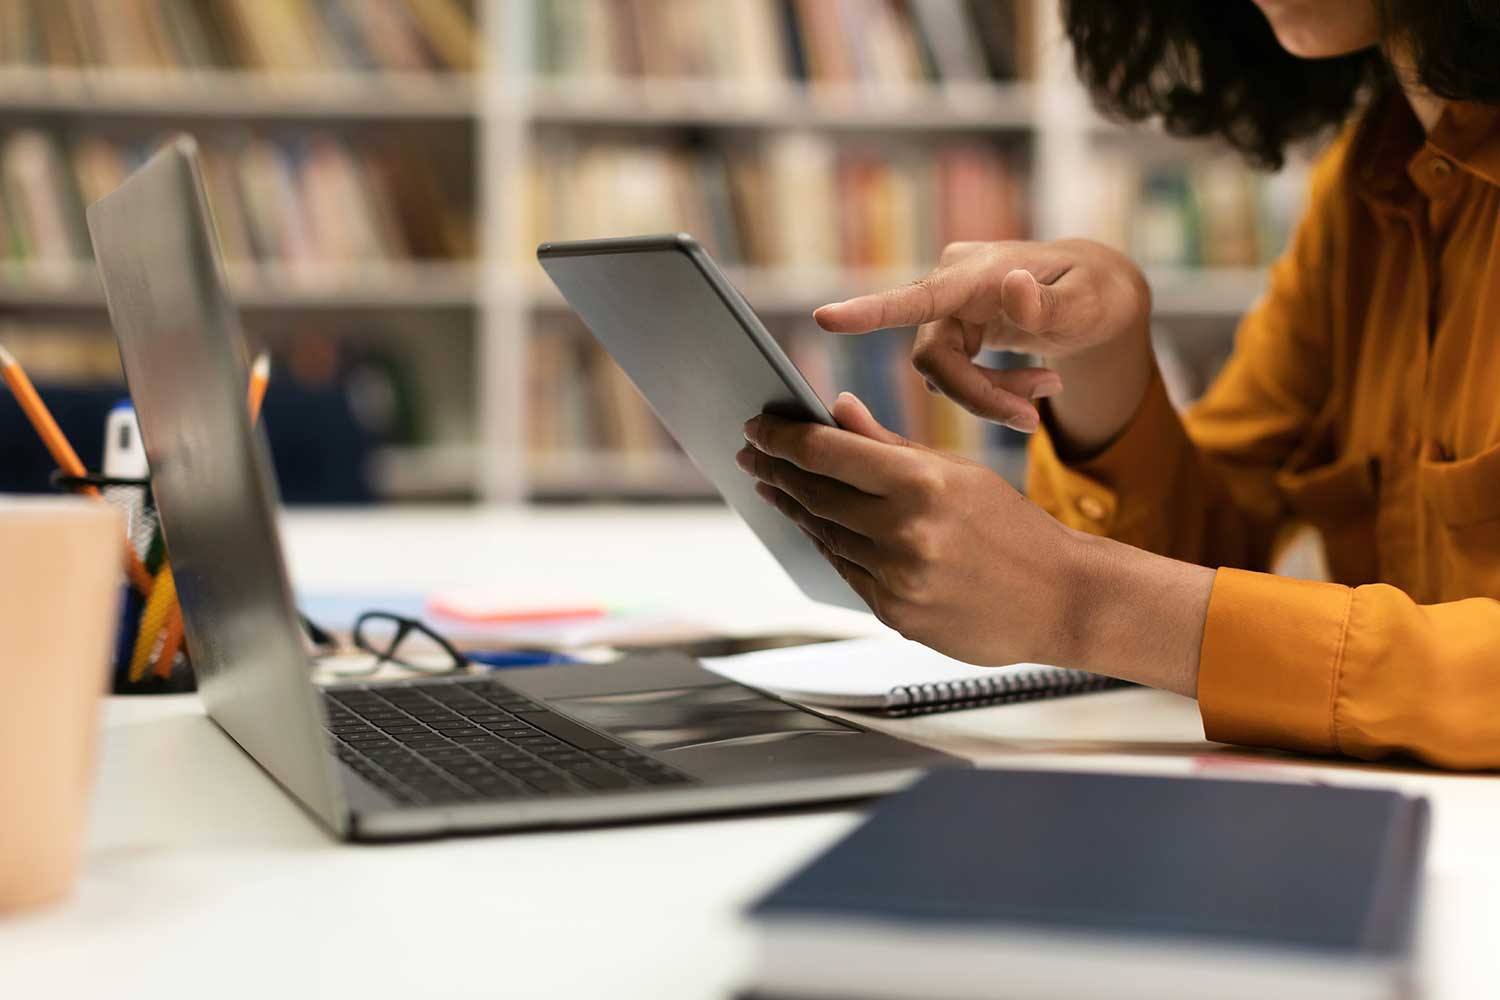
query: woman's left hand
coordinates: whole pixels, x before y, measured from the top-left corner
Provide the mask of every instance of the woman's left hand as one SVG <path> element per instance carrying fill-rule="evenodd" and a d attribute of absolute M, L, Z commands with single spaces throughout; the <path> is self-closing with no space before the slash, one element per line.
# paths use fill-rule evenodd
<path fill-rule="evenodd" d="M 763 415 L 745 424 L 748 446 L 737 455 L 741 468 L 758 479 L 757 493 L 798 525 L 882 621 L 904 635 L 958 659 L 987 666 L 1026 661 L 1059 662 L 1070 601 L 1060 585 L 1076 543 L 1074 533 L 1018 494 L 1003 478 L 985 466 L 914 444 L 880 425 L 861 401 L 845 392 L 832 410 L 841 429 Z"/>
<path fill-rule="evenodd" d="M 878 617 L 901 634 L 955 658 L 980 665 L 1040 662 L 1091 670 L 1193 696 L 1196 692 L 1198 652 L 1215 571 L 1071 530 L 1020 495 L 1004 479 L 985 466 L 918 445 L 881 426 L 857 398 L 845 392 L 832 409 L 838 428 L 759 415 L 744 426 L 748 445 L 737 456 L 740 467 L 757 479 L 757 493 L 798 525 Z"/>

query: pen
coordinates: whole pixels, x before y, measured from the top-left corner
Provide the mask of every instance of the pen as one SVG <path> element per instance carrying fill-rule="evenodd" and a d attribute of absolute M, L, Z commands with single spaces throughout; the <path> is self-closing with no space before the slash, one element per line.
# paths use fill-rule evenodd
<path fill-rule="evenodd" d="M 494 669 L 577 663 L 577 660 L 564 654 L 542 650 L 495 650 L 464 652 L 465 657 L 475 664 Z"/>
<path fill-rule="evenodd" d="M 64 474 L 73 477 L 84 477 L 86 471 L 81 461 L 26 374 L 12 354 L 0 344 L 0 373 L 52 457 Z M 127 538 L 124 545 L 127 573 L 132 584 L 143 594 L 149 594 L 153 581 Z M 84 494 L 99 499 L 101 493 L 91 485 L 85 485 L 80 489 Z"/>

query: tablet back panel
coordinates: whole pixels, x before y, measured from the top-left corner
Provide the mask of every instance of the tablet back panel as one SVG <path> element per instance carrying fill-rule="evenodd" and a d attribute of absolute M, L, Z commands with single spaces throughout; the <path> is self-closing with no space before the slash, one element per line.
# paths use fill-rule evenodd
<path fill-rule="evenodd" d="M 537 252 L 541 264 L 589 329 L 636 385 L 673 437 L 811 599 L 865 611 L 866 606 L 793 523 L 755 496 L 754 481 L 737 467 L 734 456 L 744 446 L 743 423 L 763 411 L 832 425 L 833 420 L 825 406 L 733 288 L 691 236 L 664 236 L 544 244 Z"/>

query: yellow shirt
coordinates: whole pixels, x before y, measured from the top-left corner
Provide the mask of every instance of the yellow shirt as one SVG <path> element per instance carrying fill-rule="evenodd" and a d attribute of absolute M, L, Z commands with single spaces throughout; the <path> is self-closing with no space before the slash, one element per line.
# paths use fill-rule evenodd
<path fill-rule="evenodd" d="M 1309 209 L 1288 251 L 1272 268 L 1267 293 L 1239 327 L 1233 356 L 1206 396 L 1181 417 L 1172 409 L 1157 378 L 1123 433 L 1101 455 L 1069 465 L 1058 458 L 1044 430 L 1031 447 L 1029 493 L 1038 504 L 1069 525 L 1181 559 L 1218 567 L 1201 648 L 1198 696 L 1206 733 L 1214 740 L 1374 758 L 1401 751 L 1450 768 L 1500 768 L 1500 388 L 1500 108 L 1451 103 L 1428 136 L 1399 96 L 1331 147 L 1314 172 Z M 1268 575 L 1274 544 L 1294 522 L 1321 532 L 1334 583 L 1308 582 Z"/>

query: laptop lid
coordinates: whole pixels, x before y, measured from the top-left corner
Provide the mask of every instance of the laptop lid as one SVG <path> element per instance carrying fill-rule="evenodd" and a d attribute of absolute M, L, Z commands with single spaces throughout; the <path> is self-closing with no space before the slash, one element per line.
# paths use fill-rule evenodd
<path fill-rule="evenodd" d="M 248 374 L 238 316 L 229 297 L 192 137 L 175 137 L 114 191 L 87 208 L 87 219 L 108 308 L 152 472 L 152 483 L 183 614 L 186 641 L 207 712 L 224 730 L 309 809 L 342 833 L 347 826 L 345 809 L 324 743 L 319 704 L 294 608 L 275 521 L 278 500 L 263 438 L 251 425 L 247 411 Z"/>

